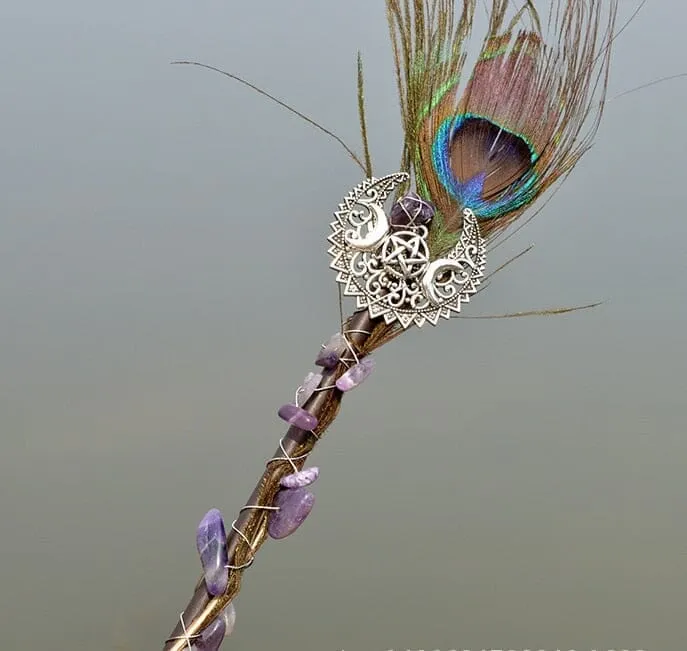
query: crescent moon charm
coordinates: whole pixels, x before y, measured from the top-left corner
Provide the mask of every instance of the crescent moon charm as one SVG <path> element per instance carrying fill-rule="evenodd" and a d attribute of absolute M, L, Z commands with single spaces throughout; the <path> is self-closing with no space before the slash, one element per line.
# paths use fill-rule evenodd
<path fill-rule="evenodd" d="M 389 324 L 396 322 L 405 328 L 427 324 L 437 325 L 440 318 L 449 318 L 460 311 L 461 307 L 477 290 L 485 270 L 485 248 L 474 213 L 464 209 L 463 227 L 458 244 L 444 257 L 432 261 L 428 238 L 434 208 L 413 192 L 398 200 L 388 215 L 383 206 L 391 193 L 410 179 L 407 173 L 395 173 L 384 177 L 367 179 L 351 191 L 340 205 L 331 224 L 333 232 L 328 239 L 331 244 L 328 252 L 334 258 L 330 265 L 337 273 L 336 280 L 343 288 L 343 293 L 356 299 L 358 308 L 367 310 L 371 318 L 382 318 Z"/>
<path fill-rule="evenodd" d="M 466 276 L 465 270 L 462 264 L 455 260 L 447 259 L 438 259 L 431 263 L 427 269 L 422 279 L 422 285 L 425 292 L 434 305 L 440 306 L 445 298 L 440 296 L 437 290 L 436 283 L 437 279 L 448 272 L 452 272 L 457 277 Z"/>
<path fill-rule="evenodd" d="M 367 208 L 370 212 L 372 226 L 365 235 L 361 235 L 358 229 L 352 228 L 346 231 L 345 236 L 345 240 L 348 245 L 363 251 L 370 251 L 375 249 L 382 241 L 389 232 L 389 222 L 382 205 L 374 200 L 366 200 L 360 199 L 359 203 Z"/>
<path fill-rule="evenodd" d="M 447 258 L 440 258 L 430 263 L 422 279 L 422 285 L 425 292 L 434 305 L 440 305 L 456 292 L 456 283 L 460 286 L 469 285 L 474 274 L 482 275 L 484 268 L 484 243 L 479 235 L 477 219 L 471 209 L 466 209 L 462 212 L 464 216 L 463 229 L 459 243 Z M 453 285 L 446 281 L 439 282 L 440 278 L 447 273 L 452 275 Z M 448 290 L 440 291 L 439 286 L 448 286 Z"/>

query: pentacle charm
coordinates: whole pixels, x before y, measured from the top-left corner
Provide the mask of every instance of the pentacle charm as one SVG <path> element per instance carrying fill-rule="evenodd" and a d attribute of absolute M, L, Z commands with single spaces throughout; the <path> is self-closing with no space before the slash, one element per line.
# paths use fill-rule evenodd
<path fill-rule="evenodd" d="M 436 326 L 441 317 L 450 318 L 477 290 L 485 270 L 485 244 L 480 235 L 477 219 L 471 210 L 464 209 L 463 229 L 458 243 L 445 257 L 432 260 L 428 243 L 429 226 L 434 208 L 413 194 L 400 199 L 387 216 L 384 205 L 396 188 L 408 180 L 408 174 L 399 172 L 379 178 L 369 178 L 352 190 L 339 206 L 331 226 L 333 232 L 328 239 L 331 245 L 328 251 L 333 258 L 330 267 L 338 272 L 336 278 L 345 295 L 356 298 L 358 308 L 367 309 L 372 318 L 383 317 L 386 323 L 399 322 L 404 329 L 412 325 L 421 326 L 428 322 Z"/>

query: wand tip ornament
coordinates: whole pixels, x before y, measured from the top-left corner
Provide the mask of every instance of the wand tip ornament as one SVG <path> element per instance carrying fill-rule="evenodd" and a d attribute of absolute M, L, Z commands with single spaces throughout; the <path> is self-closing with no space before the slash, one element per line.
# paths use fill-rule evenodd
<path fill-rule="evenodd" d="M 328 239 L 331 245 L 327 252 L 334 258 L 329 267 L 338 272 L 335 280 L 342 286 L 344 295 L 356 298 L 358 309 L 367 309 L 372 319 L 383 317 L 387 324 L 398 322 L 404 329 L 414 325 L 420 327 L 428 322 L 436 326 L 441 318 L 451 318 L 476 291 L 484 275 L 485 263 L 485 243 L 480 234 L 477 219 L 470 209 L 465 208 L 461 235 L 457 244 L 443 257 L 432 259 L 428 240 L 430 223 L 434 215 L 434 207 L 412 192 L 395 203 L 388 217 L 384 205 L 391 193 L 409 180 L 409 174 L 398 172 L 379 178 L 368 178 L 349 192 L 335 213 L 335 221 L 331 222 L 332 233 Z"/>

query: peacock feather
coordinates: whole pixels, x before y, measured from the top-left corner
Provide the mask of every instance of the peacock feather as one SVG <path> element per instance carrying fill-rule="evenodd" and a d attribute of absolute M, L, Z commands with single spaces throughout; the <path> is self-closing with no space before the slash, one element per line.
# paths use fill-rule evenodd
<path fill-rule="evenodd" d="M 603 111 L 618 0 L 552 0 L 543 19 L 532 0 L 522 0 L 515 5 L 511 0 L 489 0 L 486 32 L 475 64 L 467 79 L 463 79 L 468 47 L 476 20 L 476 0 L 386 0 L 398 84 L 404 138 L 401 171 L 408 172 L 418 194 L 438 210 L 429 235 L 433 255 L 443 255 L 459 238 L 464 208 L 472 209 L 479 222 L 481 233 L 489 240 L 509 226 L 551 186 L 569 172 L 590 147 Z"/>

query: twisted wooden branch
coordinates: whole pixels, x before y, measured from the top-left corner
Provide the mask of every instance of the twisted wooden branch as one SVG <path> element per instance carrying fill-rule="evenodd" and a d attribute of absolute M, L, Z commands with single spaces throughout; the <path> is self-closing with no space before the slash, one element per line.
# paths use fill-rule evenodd
<path fill-rule="evenodd" d="M 282 477 L 293 472 L 292 462 L 300 470 L 319 439 L 337 416 L 343 395 L 340 390 L 333 388 L 329 390 L 315 392 L 303 407 L 318 419 L 318 425 L 313 432 L 304 431 L 296 427 L 291 427 L 282 439 L 273 459 L 269 461 L 246 505 L 241 511 L 233 526 L 244 534 L 240 536 L 233 528 L 228 532 L 227 543 L 229 563 L 234 569 L 230 569 L 227 589 L 222 596 L 211 598 L 207 592 L 203 577 L 198 581 L 193 595 L 183 612 L 183 624 L 179 620 L 164 646 L 164 651 L 183 651 L 188 648 L 189 642 L 215 620 L 239 592 L 244 571 L 251 565 L 259 548 L 266 541 L 269 510 L 259 507 L 271 507 L 280 487 L 279 483 Z M 355 313 L 346 321 L 343 330 L 356 355 L 361 359 L 400 333 L 398 326 L 389 326 L 382 320 L 372 320 L 365 311 Z M 324 371 L 320 387 L 329 387 L 348 369 L 344 363 L 340 363 L 333 369 Z"/>

